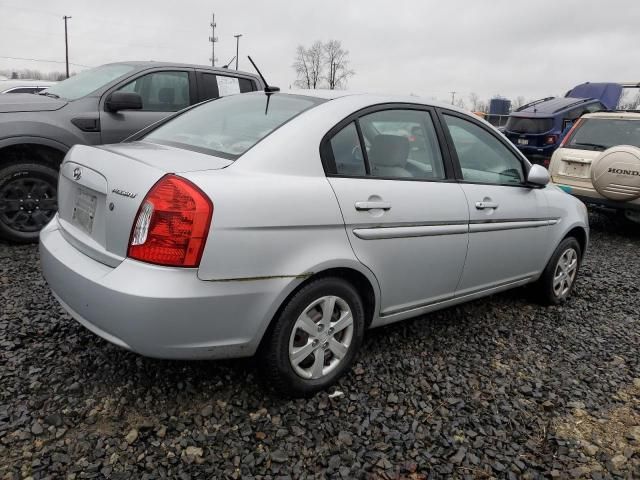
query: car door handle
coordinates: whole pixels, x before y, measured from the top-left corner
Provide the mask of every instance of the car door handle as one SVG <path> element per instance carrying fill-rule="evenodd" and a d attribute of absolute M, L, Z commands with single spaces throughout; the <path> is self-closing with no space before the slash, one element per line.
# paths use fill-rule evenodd
<path fill-rule="evenodd" d="M 475 205 L 476 209 L 480 210 L 485 209 L 497 209 L 499 205 L 498 203 L 489 201 L 480 201 L 475 203 Z"/>
<path fill-rule="evenodd" d="M 386 211 L 391 209 L 391 205 L 389 202 L 379 201 L 359 201 L 355 202 L 355 206 L 356 210 L 360 211 L 367 210 L 381 209 Z"/>

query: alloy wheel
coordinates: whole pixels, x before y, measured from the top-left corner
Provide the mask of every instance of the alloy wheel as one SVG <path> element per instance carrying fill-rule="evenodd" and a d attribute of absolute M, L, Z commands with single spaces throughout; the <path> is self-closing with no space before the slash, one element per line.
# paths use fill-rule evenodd
<path fill-rule="evenodd" d="M 354 328 L 354 321 L 352 311 L 345 300 L 336 296 L 324 296 L 314 301 L 304 309 L 294 324 L 289 341 L 289 360 L 294 371 L 301 377 L 307 379 L 319 379 L 333 371 L 341 362 L 347 354 L 353 338 Z"/>
<path fill-rule="evenodd" d="M 24 233 L 40 231 L 55 215 L 57 206 L 56 189 L 52 184 L 42 179 L 31 177 L 19 177 L 4 184 L 0 192 L 0 221 L 12 229 Z"/>
<path fill-rule="evenodd" d="M 553 290 L 555 295 L 559 298 L 565 296 L 570 290 L 576 277 L 578 265 L 578 255 L 575 249 L 571 248 L 565 250 L 558 260 L 554 274 L 553 281 Z"/>

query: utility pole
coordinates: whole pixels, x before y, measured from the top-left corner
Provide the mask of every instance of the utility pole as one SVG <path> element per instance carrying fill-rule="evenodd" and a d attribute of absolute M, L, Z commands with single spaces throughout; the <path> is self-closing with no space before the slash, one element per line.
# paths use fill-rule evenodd
<path fill-rule="evenodd" d="M 235 69 L 238 70 L 239 51 L 239 40 L 241 36 L 242 38 L 242 34 L 237 34 L 233 36 L 236 38 L 236 62 Z"/>
<path fill-rule="evenodd" d="M 450 92 L 452 96 L 451 100 L 451 104 L 454 105 L 455 99 L 455 95 L 457 92 L 455 91 L 451 91 L 453 92 Z"/>
<path fill-rule="evenodd" d="M 215 67 L 215 44 L 218 40 L 218 39 L 215 35 L 215 30 L 216 26 L 215 19 L 215 14 L 212 14 L 212 21 L 210 25 L 212 29 L 212 36 L 209 37 L 209 40 L 212 44 L 212 50 L 211 65 Z"/>
<path fill-rule="evenodd" d="M 66 78 L 69 78 L 69 65 L 68 44 L 67 23 L 68 19 L 69 19 L 73 18 L 70 16 L 65 16 L 67 15 L 63 16 L 65 27 L 65 47 L 66 69 Z"/>

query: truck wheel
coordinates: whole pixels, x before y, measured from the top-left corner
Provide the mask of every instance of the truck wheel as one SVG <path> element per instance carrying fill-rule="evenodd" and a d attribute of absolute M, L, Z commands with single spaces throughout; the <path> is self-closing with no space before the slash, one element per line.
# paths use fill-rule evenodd
<path fill-rule="evenodd" d="M 58 172 L 52 168 L 41 164 L 32 163 L 28 164 L 14 164 L 0 168 L 0 238 L 18 243 L 33 243 L 38 241 L 40 230 L 53 218 L 57 209 L 57 192 Z"/>

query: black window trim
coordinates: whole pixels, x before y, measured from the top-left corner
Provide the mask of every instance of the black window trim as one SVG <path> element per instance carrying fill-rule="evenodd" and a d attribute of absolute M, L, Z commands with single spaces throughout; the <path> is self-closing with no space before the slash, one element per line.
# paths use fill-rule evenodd
<path fill-rule="evenodd" d="M 205 98 L 204 93 L 204 82 L 203 75 L 211 75 L 216 76 L 216 73 L 214 72 L 203 70 L 196 70 L 195 75 L 196 82 L 197 86 L 197 98 L 198 102 L 203 102 L 211 99 L 215 99 L 219 98 L 219 91 L 216 79 L 215 84 L 215 96 L 211 98 Z"/>
<path fill-rule="evenodd" d="M 524 158 L 522 154 L 507 138 L 502 136 L 500 133 L 489 128 L 478 119 L 473 118 L 471 115 L 464 114 L 454 110 L 439 107 L 435 109 L 446 140 L 448 153 L 453 163 L 456 181 L 462 184 L 471 184 L 500 186 L 522 188 L 545 188 L 542 186 L 527 184 L 526 180 L 532 165 Z M 473 124 L 484 130 L 495 138 L 512 153 L 522 166 L 525 178 L 523 182 L 519 184 L 491 183 L 485 182 L 476 182 L 464 179 L 455 147 L 444 118 L 445 115 L 456 117 L 468 121 Z"/>
<path fill-rule="evenodd" d="M 320 155 L 326 178 L 343 178 L 356 179 L 379 180 L 410 181 L 452 183 L 456 182 L 454 165 L 450 156 L 444 133 L 437 114 L 437 109 L 432 106 L 420 104 L 398 102 L 382 103 L 365 107 L 349 115 L 334 125 L 323 137 L 320 143 Z M 370 166 L 366 152 L 366 148 L 359 123 L 360 118 L 373 113 L 389 110 L 416 110 L 425 112 L 430 115 L 435 132 L 443 164 L 445 177 L 441 179 L 432 179 L 412 177 L 392 177 L 374 176 L 370 174 Z M 347 175 L 337 173 L 337 169 L 330 144 L 331 139 L 351 122 L 355 123 L 367 173 L 366 175 Z"/>

